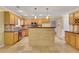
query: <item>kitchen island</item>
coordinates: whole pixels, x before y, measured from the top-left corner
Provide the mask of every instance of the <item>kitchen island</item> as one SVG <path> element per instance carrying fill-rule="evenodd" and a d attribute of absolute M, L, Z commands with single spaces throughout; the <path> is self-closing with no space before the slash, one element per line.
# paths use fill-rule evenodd
<path fill-rule="evenodd" d="M 36 27 L 32 28 L 29 28 L 29 43 L 31 47 L 35 48 L 39 48 L 40 49 L 44 48 L 47 49 L 45 48 L 50 47 L 54 45 L 55 35 L 55 27 Z"/>

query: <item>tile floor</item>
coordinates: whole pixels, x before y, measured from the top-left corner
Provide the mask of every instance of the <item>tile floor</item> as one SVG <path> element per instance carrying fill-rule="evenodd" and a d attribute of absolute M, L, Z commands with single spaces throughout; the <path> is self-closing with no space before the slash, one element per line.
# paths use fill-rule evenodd
<path fill-rule="evenodd" d="M 47 54 L 48 52 L 51 53 L 78 53 L 79 51 L 73 48 L 67 44 L 66 45 L 65 41 L 56 37 L 55 38 L 55 45 L 51 47 L 48 48 L 50 49 L 46 49 L 46 48 L 42 50 L 36 49 L 29 46 L 29 41 L 28 37 L 24 37 L 23 39 L 14 45 L 10 47 L 7 46 L 7 47 L 0 48 L 0 53 L 41 53 L 39 52 L 44 53 L 46 52 Z"/>

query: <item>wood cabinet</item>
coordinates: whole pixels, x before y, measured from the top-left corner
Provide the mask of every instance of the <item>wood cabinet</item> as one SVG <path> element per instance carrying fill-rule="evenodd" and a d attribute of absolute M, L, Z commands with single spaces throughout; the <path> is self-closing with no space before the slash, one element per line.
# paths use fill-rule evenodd
<path fill-rule="evenodd" d="M 4 12 L 4 23 L 7 24 L 15 24 L 15 18 L 14 14 L 13 14 L 9 12 Z"/>
<path fill-rule="evenodd" d="M 79 11 L 75 11 L 77 12 L 70 13 L 69 16 L 69 24 L 72 25 L 79 25 Z"/>
<path fill-rule="evenodd" d="M 18 32 L 14 32 L 14 43 L 16 43 L 18 41 L 19 37 L 18 36 Z"/>
<path fill-rule="evenodd" d="M 46 23 L 50 20 L 49 19 L 43 18 L 41 19 L 42 23 Z"/>
<path fill-rule="evenodd" d="M 74 12 L 74 17 L 79 18 L 79 11 L 75 11 L 77 12 Z"/>
<path fill-rule="evenodd" d="M 73 32 L 71 32 L 71 29 L 70 32 L 69 31 L 68 32 L 65 32 L 65 39 L 67 43 L 68 43 L 75 48 L 79 49 L 79 11 L 77 11 L 69 14 L 69 24 L 70 24 L 70 28 L 72 28 L 72 30 Z M 73 28 L 72 28 L 73 27 Z"/>
<path fill-rule="evenodd" d="M 78 11 L 74 13 L 74 15 L 75 25 L 79 25 L 79 11 Z"/>
<path fill-rule="evenodd" d="M 14 14 L 10 13 L 10 24 L 15 24 L 15 18 Z"/>
<path fill-rule="evenodd" d="M 74 47 L 75 47 L 75 46 L 76 38 L 75 40 L 76 34 L 75 33 L 69 32 L 65 32 L 65 39 L 67 43 Z"/>
<path fill-rule="evenodd" d="M 65 39 L 68 44 L 69 44 L 70 40 L 69 39 L 69 32 L 65 32 Z"/>
<path fill-rule="evenodd" d="M 76 38 L 75 33 L 70 32 L 69 35 L 69 39 L 70 41 L 69 42 L 71 46 L 75 47 L 75 39 L 76 41 L 75 36 Z"/>
<path fill-rule="evenodd" d="M 36 19 L 32 18 L 30 19 L 24 19 L 24 25 L 31 25 L 31 22 L 35 22 L 41 25 L 41 24 L 49 22 L 49 19 L 43 18 L 38 18 Z"/>
<path fill-rule="evenodd" d="M 27 34 L 29 34 L 27 29 L 23 29 L 22 32 L 22 36 L 24 37 L 29 35 Z"/>
<path fill-rule="evenodd" d="M 18 40 L 18 32 L 8 32 L 10 31 L 6 32 L 8 31 L 4 32 L 4 41 L 5 45 L 11 45 L 15 44 Z"/>
<path fill-rule="evenodd" d="M 76 48 L 79 49 L 79 34 L 76 34 Z"/>
<path fill-rule="evenodd" d="M 79 49 L 79 33 L 69 32 L 65 32 L 65 39 L 67 43 L 71 46 L 72 46 L 77 49 Z"/>
<path fill-rule="evenodd" d="M 5 45 L 12 45 L 13 43 L 13 33 L 9 32 L 4 32 L 4 41 Z"/>
<path fill-rule="evenodd" d="M 32 20 L 29 19 L 27 20 L 28 19 L 24 20 L 24 25 L 31 25 Z"/>

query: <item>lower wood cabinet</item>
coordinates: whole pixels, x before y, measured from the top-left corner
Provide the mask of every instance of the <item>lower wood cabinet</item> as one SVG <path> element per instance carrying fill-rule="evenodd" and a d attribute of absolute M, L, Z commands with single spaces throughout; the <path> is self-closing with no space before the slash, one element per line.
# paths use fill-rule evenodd
<path fill-rule="evenodd" d="M 19 37 L 18 36 L 18 32 L 14 32 L 14 43 L 16 43 L 18 41 Z"/>
<path fill-rule="evenodd" d="M 4 32 L 4 41 L 5 45 L 11 45 L 15 44 L 18 40 L 18 32 L 11 32 L 9 31 L 7 32 L 8 31 Z"/>
<path fill-rule="evenodd" d="M 69 32 L 65 32 L 65 39 L 68 44 L 69 44 L 70 40 L 69 39 Z"/>
<path fill-rule="evenodd" d="M 69 36 L 70 44 L 71 46 L 75 47 L 76 38 L 75 40 L 75 38 L 76 34 L 71 32 L 70 34 L 69 32 Z"/>
<path fill-rule="evenodd" d="M 5 45 L 12 45 L 13 43 L 13 33 L 9 32 L 5 32 L 4 35 L 4 41 Z"/>
<path fill-rule="evenodd" d="M 22 35 L 23 37 L 28 36 L 28 30 L 27 29 L 23 29 L 22 31 Z"/>
<path fill-rule="evenodd" d="M 67 43 L 74 47 L 75 47 L 75 42 L 76 42 L 75 38 L 76 34 L 71 32 L 65 32 L 65 39 Z"/>
<path fill-rule="evenodd" d="M 65 32 L 65 39 L 67 43 L 71 46 L 72 46 L 77 49 L 79 49 L 79 33 L 69 32 Z"/>
<path fill-rule="evenodd" d="M 76 34 L 76 48 L 79 49 L 79 34 Z"/>

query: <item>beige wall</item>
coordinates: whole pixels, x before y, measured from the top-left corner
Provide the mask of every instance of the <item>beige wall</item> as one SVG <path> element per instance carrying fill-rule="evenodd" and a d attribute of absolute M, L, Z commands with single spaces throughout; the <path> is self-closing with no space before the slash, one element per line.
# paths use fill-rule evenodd
<path fill-rule="evenodd" d="M 4 46 L 4 13 L 0 11 L 0 47 Z"/>
<path fill-rule="evenodd" d="M 60 17 L 56 17 L 56 35 L 60 38 L 62 38 L 63 28 L 63 17 L 61 15 Z"/>

